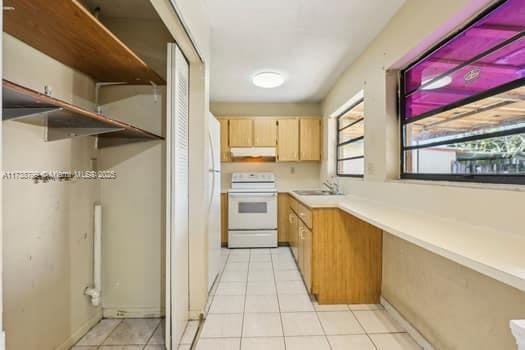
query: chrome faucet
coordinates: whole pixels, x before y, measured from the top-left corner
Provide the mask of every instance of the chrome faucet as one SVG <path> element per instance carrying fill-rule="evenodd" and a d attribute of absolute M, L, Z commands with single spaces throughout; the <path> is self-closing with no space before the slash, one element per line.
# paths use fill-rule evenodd
<path fill-rule="evenodd" d="M 328 190 L 332 195 L 340 194 L 340 187 L 337 181 L 333 176 L 332 178 L 324 182 L 323 184 Z"/>

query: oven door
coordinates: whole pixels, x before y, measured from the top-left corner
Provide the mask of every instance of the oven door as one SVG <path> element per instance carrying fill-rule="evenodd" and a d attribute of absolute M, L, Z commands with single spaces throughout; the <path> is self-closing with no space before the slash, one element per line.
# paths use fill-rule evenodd
<path fill-rule="evenodd" d="M 228 221 L 228 230 L 275 230 L 277 227 L 277 193 L 242 193 L 230 192 L 228 195 L 228 210 L 229 214 Z"/>

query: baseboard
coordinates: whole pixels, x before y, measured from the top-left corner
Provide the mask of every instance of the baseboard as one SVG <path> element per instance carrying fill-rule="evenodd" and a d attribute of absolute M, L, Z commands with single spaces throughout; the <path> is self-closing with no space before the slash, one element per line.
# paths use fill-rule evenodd
<path fill-rule="evenodd" d="M 165 310 L 157 308 L 103 308 L 103 317 L 106 318 L 157 318 L 164 317 L 165 313 Z"/>
<path fill-rule="evenodd" d="M 435 348 L 425 339 L 423 335 L 404 318 L 382 295 L 380 298 L 380 302 L 383 306 L 389 315 L 394 319 L 409 333 L 419 346 L 421 346 L 425 350 L 435 350 Z"/>
<path fill-rule="evenodd" d="M 71 348 L 75 344 L 92 328 L 102 319 L 102 313 L 100 309 L 99 309 L 94 317 L 93 317 L 85 323 L 77 330 L 62 344 L 55 349 L 57 350 L 67 350 Z"/>

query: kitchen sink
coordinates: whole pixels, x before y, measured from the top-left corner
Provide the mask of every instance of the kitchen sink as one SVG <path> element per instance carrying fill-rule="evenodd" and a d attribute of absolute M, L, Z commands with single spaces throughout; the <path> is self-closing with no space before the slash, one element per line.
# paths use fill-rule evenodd
<path fill-rule="evenodd" d="M 334 195 L 339 195 L 341 194 L 335 193 L 333 193 L 329 191 L 323 190 L 295 190 L 293 192 L 299 195 L 306 196 L 315 196 Z"/>

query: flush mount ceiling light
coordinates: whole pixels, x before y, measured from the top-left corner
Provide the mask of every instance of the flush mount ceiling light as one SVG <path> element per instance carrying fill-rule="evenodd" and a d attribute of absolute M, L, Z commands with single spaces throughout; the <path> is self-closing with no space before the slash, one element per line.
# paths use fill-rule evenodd
<path fill-rule="evenodd" d="M 430 81 L 434 79 L 435 78 L 431 78 L 423 80 L 422 85 L 422 90 L 433 90 L 441 88 L 447 86 L 452 82 L 452 78 L 451 77 L 447 75 L 434 81 L 430 83 L 429 84 Z M 428 85 L 425 84 L 429 83 Z"/>
<path fill-rule="evenodd" d="M 284 83 L 285 79 L 281 73 L 269 71 L 264 71 L 266 72 L 262 72 L 254 74 L 252 78 L 253 85 L 263 88 L 275 88 L 280 86 Z"/>

